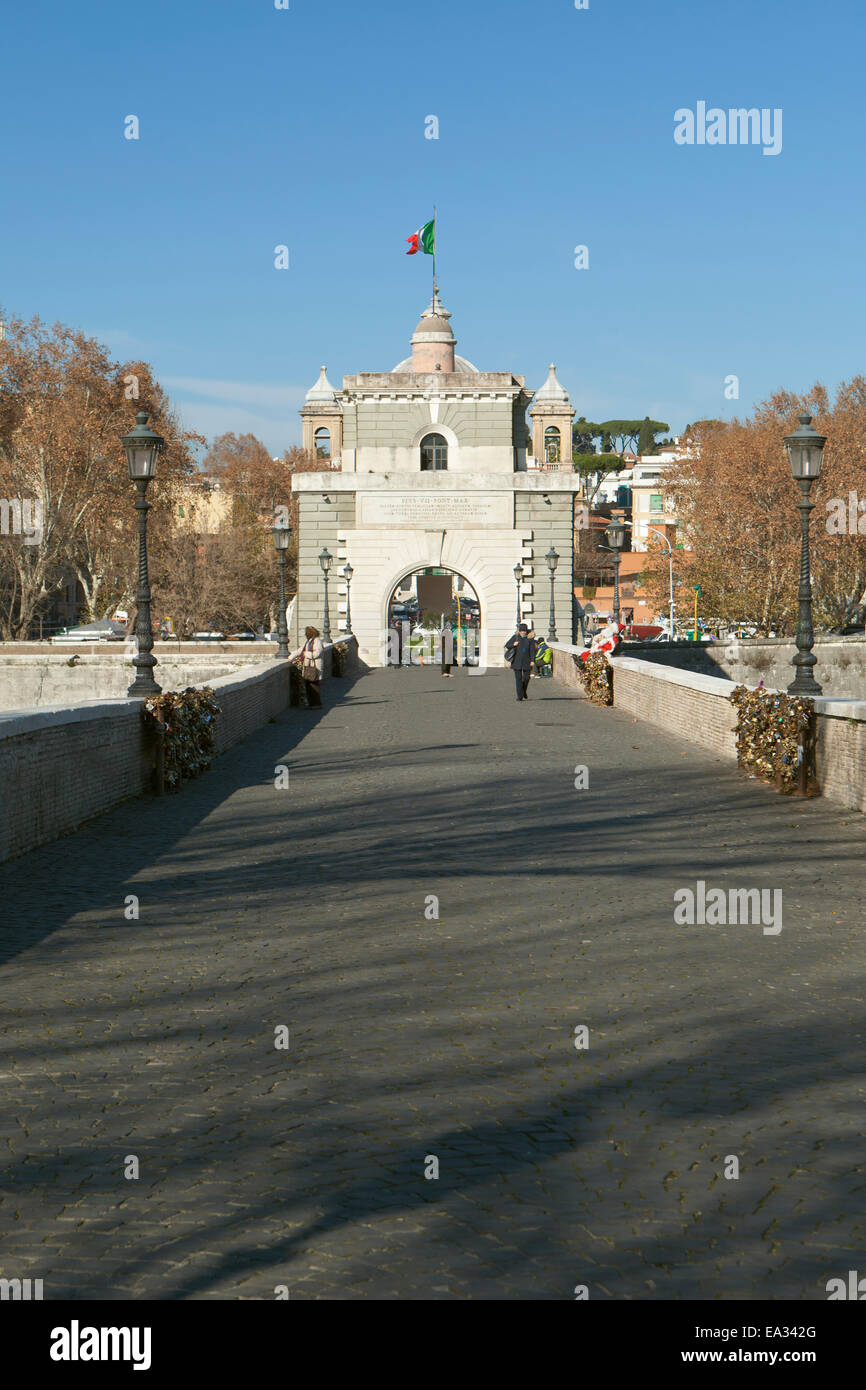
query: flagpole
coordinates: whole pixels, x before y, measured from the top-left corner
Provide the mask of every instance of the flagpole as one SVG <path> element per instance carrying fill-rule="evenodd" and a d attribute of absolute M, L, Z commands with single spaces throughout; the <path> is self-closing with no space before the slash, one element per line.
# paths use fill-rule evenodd
<path fill-rule="evenodd" d="M 433 249 L 433 308 L 435 313 L 436 305 L 437 284 L 436 281 L 436 218 L 437 214 L 436 205 L 434 205 L 434 216 L 433 220 L 434 226 Z"/>

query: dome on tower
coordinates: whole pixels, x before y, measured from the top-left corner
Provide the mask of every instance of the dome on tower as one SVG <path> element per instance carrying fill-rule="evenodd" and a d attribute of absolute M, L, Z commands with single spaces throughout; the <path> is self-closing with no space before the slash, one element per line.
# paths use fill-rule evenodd
<path fill-rule="evenodd" d="M 423 313 L 413 335 L 413 342 L 419 337 L 442 342 L 455 343 L 456 339 L 449 322 L 451 315 L 444 307 L 438 295 L 435 289 L 430 303 Z"/>
<path fill-rule="evenodd" d="M 551 403 L 558 402 L 566 404 L 570 402 L 568 394 L 556 377 L 556 371 L 555 364 L 551 363 L 549 367 L 549 375 L 543 386 L 539 390 L 535 399 L 536 403 Z"/>
<path fill-rule="evenodd" d="M 322 402 L 333 403 L 336 399 L 336 391 L 327 378 L 324 364 L 320 369 L 320 375 L 317 381 L 306 394 L 305 399 L 308 403 Z"/>
<path fill-rule="evenodd" d="M 411 339 L 412 355 L 399 363 L 392 369 L 394 373 L 443 371 L 461 374 L 477 373 L 478 369 L 466 359 L 455 355 L 456 338 L 449 322 L 452 314 L 444 308 L 436 288 L 429 304 L 424 311 Z"/>

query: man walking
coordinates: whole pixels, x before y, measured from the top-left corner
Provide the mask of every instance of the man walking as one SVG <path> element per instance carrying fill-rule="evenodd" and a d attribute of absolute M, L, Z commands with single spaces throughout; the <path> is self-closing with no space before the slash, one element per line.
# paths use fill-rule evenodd
<path fill-rule="evenodd" d="M 454 639 L 451 625 L 443 616 L 441 632 L 441 676 L 451 678 L 451 667 L 453 663 L 453 655 Z"/>
<path fill-rule="evenodd" d="M 516 632 L 506 643 L 505 652 L 506 658 L 511 666 L 515 676 L 516 690 L 516 698 L 518 702 L 528 699 L 527 691 L 535 661 L 537 642 L 530 634 L 527 624 L 521 623 Z"/>

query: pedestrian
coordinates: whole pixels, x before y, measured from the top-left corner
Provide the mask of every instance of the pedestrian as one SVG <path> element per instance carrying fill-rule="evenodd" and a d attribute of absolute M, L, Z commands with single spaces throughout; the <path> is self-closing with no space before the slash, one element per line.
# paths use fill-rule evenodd
<path fill-rule="evenodd" d="M 506 644 L 505 655 L 515 675 L 516 697 L 518 702 L 528 699 L 528 685 L 534 668 L 537 644 L 526 623 L 521 623 L 516 631 Z"/>
<path fill-rule="evenodd" d="M 294 661 L 298 659 L 307 698 L 307 708 L 322 708 L 321 688 L 324 666 L 323 654 L 324 650 L 319 631 L 313 626 L 306 626 L 305 631 L 306 642 L 289 656 L 289 660 Z"/>
<path fill-rule="evenodd" d="M 443 620 L 441 632 L 441 676 L 451 678 L 451 666 L 453 662 L 453 649 L 454 641 L 452 627 L 448 621 Z"/>

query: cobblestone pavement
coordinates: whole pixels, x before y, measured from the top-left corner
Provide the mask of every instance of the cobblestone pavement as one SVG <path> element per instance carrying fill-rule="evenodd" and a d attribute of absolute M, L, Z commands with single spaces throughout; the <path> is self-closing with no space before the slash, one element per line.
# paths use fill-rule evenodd
<path fill-rule="evenodd" d="M 864 816 L 780 797 L 729 766 L 618 711 L 596 709 L 552 681 L 532 683 L 530 702 L 518 708 L 509 672 L 445 679 L 427 670 L 382 671 L 327 689 L 324 714 L 293 710 L 249 739 L 176 797 L 139 800 L 0 870 L 3 1094 L 0 1277 L 43 1277 L 46 1298 L 273 1298 L 280 1284 L 295 1298 L 571 1298 L 580 1284 L 596 1299 L 824 1299 L 827 1278 L 866 1268 L 864 1241 Z M 784 927 L 674 925 L 673 892 L 702 879 L 712 886 L 783 889 Z M 289 790 L 273 785 L 278 763 L 290 767 Z M 574 789 L 576 765 L 589 767 L 589 789 Z M 123 916 L 129 894 L 140 898 L 140 920 Z M 739 1157 L 740 1178 L 725 1177 L 726 1155 Z M 278 1026 L 289 1027 L 289 1050 L 274 1047 Z M 580 1024 L 590 1028 L 588 1050 L 573 1045 Z M 123 1177 L 130 1155 L 141 1165 L 138 1180 Z"/>

